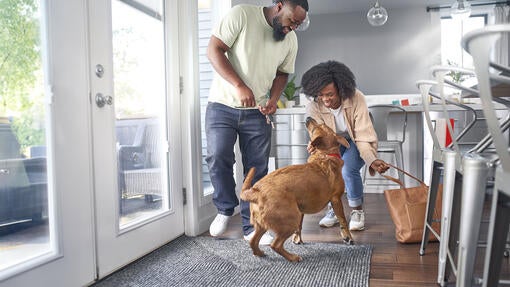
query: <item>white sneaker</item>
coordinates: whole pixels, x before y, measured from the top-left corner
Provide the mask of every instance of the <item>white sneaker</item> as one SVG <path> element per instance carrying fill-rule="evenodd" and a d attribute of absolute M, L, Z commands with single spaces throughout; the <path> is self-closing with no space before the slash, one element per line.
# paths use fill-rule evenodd
<path fill-rule="evenodd" d="M 272 243 L 273 239 L 273 238 L 267 231 L 261 238 L 259 242 L 259 245 L 269 245 Z M 255 233 L 255 231 L 253 231 L 247 235 L 244 235 L 244 239 L 248 241 L 252 241 L 251 240 Z"/>
<path fill-rule="evenodd" d="M 338 223 L 339 222 L 332 208 L 328 208 L 328 211 L 327 211 L 325 216 L 320 220 L 319 225 L 322 227 L 331 227 Z"/>
<path fill-rule="evenodd" d="M 223 214 L 217 214 L 217 215 L 213 221 L 210 226 L 209 232 L 211 236 L 215 237 L 220 235 L 224 233 L 226 231 L 227 227 L 229 221 L 231 216 L 221 215 Z"/>
<path fill-rule="evenodd" d="M 354 231 L 364 230 L 364 223 L 365 219 L 364 212 L 363 210 L 352 210 L 350 217 L 349 230 Z"/>

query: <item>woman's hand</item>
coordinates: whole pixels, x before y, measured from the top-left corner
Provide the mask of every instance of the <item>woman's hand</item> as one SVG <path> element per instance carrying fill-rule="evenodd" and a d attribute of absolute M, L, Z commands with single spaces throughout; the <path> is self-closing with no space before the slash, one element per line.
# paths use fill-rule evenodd
<path fill-rule="evenodd" d="M 374 160 L 370 166 L 371 168 L 381 174 L 385 172 L 389 169 L 390 166 L 385 162 L 383 160 L 377 159 L 375 160 Z"/>
<path fill-rule="evenodd" d="M 307 146 L 307 150 L 310 155 L 313 151 L 315 151 L 316 148 L 315 147 L 311 145 L 311 141 L 309 141 Z"/>

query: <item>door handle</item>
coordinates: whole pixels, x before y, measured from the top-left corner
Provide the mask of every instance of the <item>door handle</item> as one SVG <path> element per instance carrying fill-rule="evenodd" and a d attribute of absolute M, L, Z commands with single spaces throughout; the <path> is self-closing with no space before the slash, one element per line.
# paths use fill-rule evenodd
<path fill-rule="evenodd" d="M 95 98 L 96 104 L 99 108 L 101 108 L 105 106 L 106 104 L 108 105 L 112 105 L 113 101 L 113 100 L 112 96 L 108 95 L 105 96 L 101 93 L 97 93 Z"/>

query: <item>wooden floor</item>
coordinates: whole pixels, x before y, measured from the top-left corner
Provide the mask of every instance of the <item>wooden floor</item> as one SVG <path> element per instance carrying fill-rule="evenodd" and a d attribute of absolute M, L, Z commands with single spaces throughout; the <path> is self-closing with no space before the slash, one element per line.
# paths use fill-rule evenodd
<path fill-rule="evenodd" d="M 394 226 L 388 212 L 383 194 L 365 193 L 365 230 L 352 233 L 356 244 L 365 244 L 373 246 L 370 276 L 370 286 L 374 287 L 381 286 L 436 286 L 438 255 L 439 244 L 435 242 L 429 243 L 424 256 L 419 255 L 420 244 L 401 244 L 396 241 L 394 235 Z M 317 224 L 324 214 L 322 212 L 314 215 L 305 215 L 303 226 L 303 240 L 310 242 L 329 242 L 341 244 L 339 236 L 339 227 L 322 228 Z M 228 229 L 224 236 L 230 238 L 242 238 L 240 215 L 236 215 L 230 222 Z M 503 264 L 503 277 L 509 278 L 510 270 L 508 257 Z M 351 210 L 346 207 L 346 216 Z M 477 273 L 481 272 L 477 266 Z"/>

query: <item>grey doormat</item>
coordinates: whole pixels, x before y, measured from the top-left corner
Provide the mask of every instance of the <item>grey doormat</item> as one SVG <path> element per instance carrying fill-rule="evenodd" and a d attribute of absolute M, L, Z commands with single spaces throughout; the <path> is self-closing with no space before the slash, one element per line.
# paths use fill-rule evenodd
<path fill-rule="evenodd" d="M 295 245 L 288 240 L 285 244 L 286 250 L 298 254 L 304 259 L 300 263 L 290 263 L 267 246 L 260 247 L 267 255 L 261 258 L 253 255 L 247 241 L 240 239 L 217 239 L 209 237 L 191 237 L 181 236 L 175 240 L 98 282 L 94 286 L 98 287 L 115 286 L 142 286 L 146 287 L 163 286 L 264 286 L 349 286 L 368 286 L 372 247 L 364 245 L 346 245 L 342 243 L 307 243 L 300 245 Z"/>

